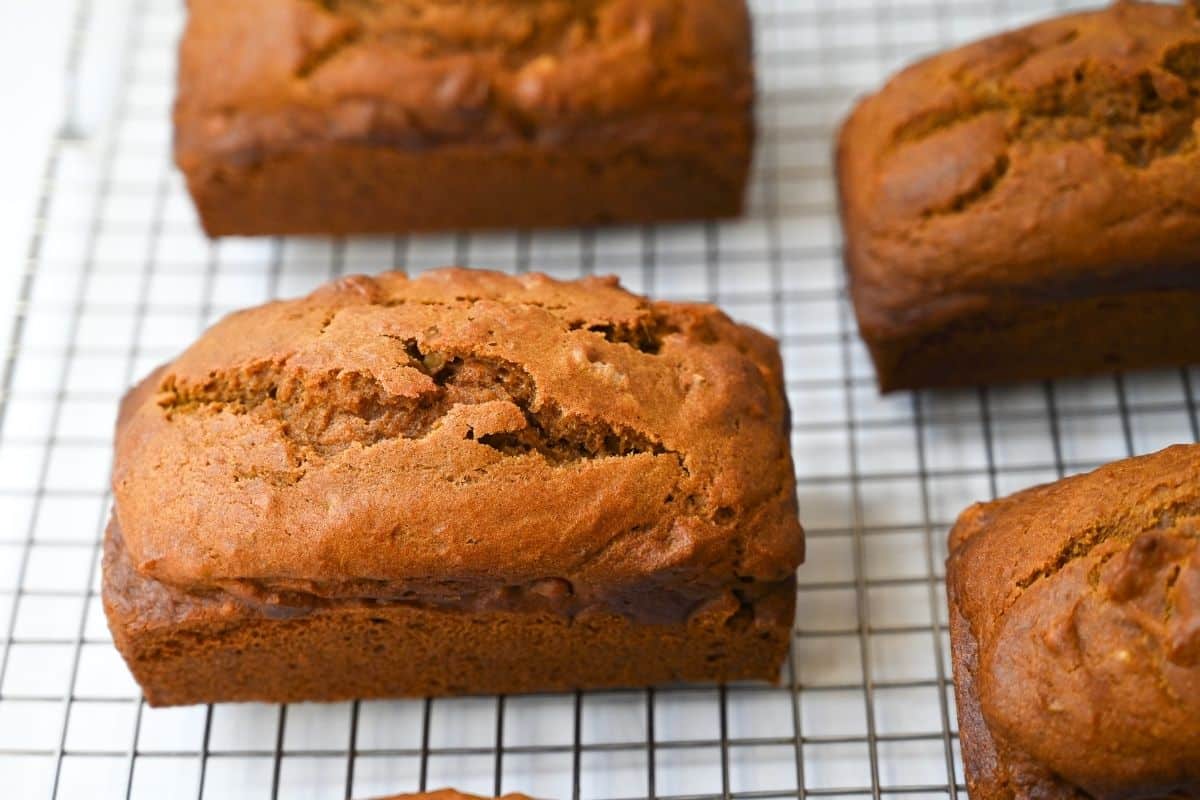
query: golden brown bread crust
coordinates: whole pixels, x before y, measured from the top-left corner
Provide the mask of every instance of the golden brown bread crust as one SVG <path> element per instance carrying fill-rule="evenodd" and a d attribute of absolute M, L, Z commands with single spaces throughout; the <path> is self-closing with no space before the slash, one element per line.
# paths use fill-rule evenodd
<path fill-rule="evenodd" d="M 1200 445 L 1179 445 L 1149 456 L 1116 462 L 1098 470 L 967 509 L 951 533 L 947 578 L 961 740 L 972 800 L 1021 797 L 1098 798 L 1200 797 Z"/>
<path fill-rule="evenodd" d="M 133 395 L 117 437 L 113 481 L 117 515 L 139 571 L 187 590 L 247 581 L 332 595 L 384 597 L 388 584 L 430 580 L 530 581 L 561 575 L 583 586 L 618 587 L 659 573 L 716 586 L 735 580 L 780 581 L 791 575 L 801 556 L 781 364 L 775 342 L 709 306 L 653 302 L 623 291 L 613 278 L 562 282 L 537 274 L 516 276 L 448 268 L 410 280 L 401 273 L 343 279 L 302 299 L 272 303 L 227 317 Z"/>
<path fill-rule="evenodd" d="M 315 0 L 191 0 L 188 26 L 181 44 L 179 90 L 175 112 L 177 157 L 210 233 L 349 232 L 672 218 L 698 212 L 737 214 L 751 154 L 753 87 L 749 20 L 744 0 L 402 0 Z M 671 187 L 656 186 L 654 178 L 673 177 Z"/>
<path fill-rule="evenodd" d="M 563 143 L 607 134 L 602 125 L 648 114 L 672 112 L 696 116 L 725 111 L 734 99 L 745 102 L 749 68 L 749 32 L 745 4 L 728 0 L 369 0 L 261 0 L 253 5 L 236 0 L 189 0 L 189 27 L 182 43 L 180 120 L 200 123 L 180 130 L 180 150 L 250 157 L 254 150 L 337 140 L 355 142 L 391 141 L 400 146 L 423 148 L 452 141 L 496 144 L 534 137 Z"/>
<path fill-rule="evenodd" d="M 115 582 L 106 574 L 106 599 L 118 643 L 141 679 L 159 651 L 172 649 L 140 634 L 187 635 L 199 642 L 213 626 L 271 628 L 270 618 L 318 611 L 354 615 L 364 606 L 446 615 L 527 615 L 569 621 L 595 614 L 633 621 L 613 634 L 619 640 L 669 626 L 682 637 L 700 610 L 717 610 L 719 639 L 732 636 L 736 670 L 721 656 L 680 667 L 681 644 L 652 667 L 601 661 L 590 685 L 629 680 L 640 668 L 648 680 L 775 676 L 786 648 L 795 568 L 804 555 L 787 431 L 790 427 L 777 346 L 767 336 L 734 323 L 711 306 L 653 303 L 623 291 L 612 278 L 561 282 L 539 275 L 441 270 L 411 280 L 399 273 L 347 278 L 299 300 L 281 301 L 229 316 L 126 397 L 117 431 L 113 479 L 116 521 L 130 577 Z M 223 617 L 215 622 L 178 598 L 218 598 Z M 735 654 L 737 638 L 763 638 L 754 655 Z M 555 686 L 570 686 L 573 674 L 541 678 Z"/>
<path fill-rule="evenodd" d="M 1061 17 L 935 56 L 900 72 L 883 90 L 861 102 L 842 129 L 838 151 L 839 181 L 848 270 L 861 331 L 871 350 L 883 389 L 1043 377 L 1200 359 L 1200 338 L 1166 332 L 1166 314 L 1134 346 L 1123 340 L 1124 324 L 1142 321 L 1164 301 L 1183 304 L 1195 318 L 1200 305 L 1200 153 L 1196 118 L 1200 107 L 1200 21 L 1191 7 L 1124 1 L 1104 10 Z"/>
<path fill-rule="evenodd" d="M 219 590 L 192 595 L 142 576 L 131 565 L 114 521 L 105 541 L 103 599 L 113 639 L 151 706 L 233 701 L 287 702 L 530 692 L 743 680 L 776 681 L 789 644 L 795 597 L 795 577 L 776 585 L 751 603 L 740 600 L 734 587 L 693 611 L 684 621 L 643 623 L 599 605 L 571 616 L 548 604 L 489 608 L 444 608 L 404 599 L 389 602 L 311 599 L 306 605 L 257 602 Z"/>

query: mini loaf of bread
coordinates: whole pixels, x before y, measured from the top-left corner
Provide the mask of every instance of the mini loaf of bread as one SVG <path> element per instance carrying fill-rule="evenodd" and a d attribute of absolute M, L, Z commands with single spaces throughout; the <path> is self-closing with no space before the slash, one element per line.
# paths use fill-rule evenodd
<path fill-rule="evenodd" d="M 1200 361 L 1200 154 L 1197 119 L 1200 108 L 1200 22 L 1192 6 L 1121 2 L 1105 10 L 1062 17 L 942 54 L 910 67 L 858 106 L 841 131 L 838 159 L 845 256 L 860 330 L 870 350 L 882 390 L 1033 379 Z"/>
<path fill-rule="evenodd" d="M 1083 798 L 1200 798 L 1200 445 L 1180 445 L 1149 456 L 1115 462 L 1096 471 L 967 509 L 951 533 L 947 578 L 960 736 L 971 800 Z"/>
<path fill-rule="evenodd" d="M 599 277 L 572 282 L 451 269 L 410 280 L 400 273 L 343 279 L 297 301 L 277 302 L 229 316 L 129 394 L 118 425 L 113 480 L 116 509 L 106 545 L 104 599 L 115 641 L 153 705 L 230 700 L 332 700 L 354 697 L 486 693 L 748 678 L 774 680 L 787 650 L 794 605 L 794 571 L 803 556 L 779 355 L 774 341 L 707 306 L 648 302 Z"/>
<path fill-rule="evenodd" d="M 189 0 L 189 21 L 181 43 L 174 151 L 209 235 L 386 232 L 455 228 L 570 225 L 726 216 L 740 213 L 753 140 L 751 34 L 745 0 L 438 0 Z"/>

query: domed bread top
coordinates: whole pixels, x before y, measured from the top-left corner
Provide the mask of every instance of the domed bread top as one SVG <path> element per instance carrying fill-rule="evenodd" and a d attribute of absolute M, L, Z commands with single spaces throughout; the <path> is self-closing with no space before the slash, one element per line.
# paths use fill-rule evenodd
<path fill-rule="evenodd" d="M 608 126 L 634 116 L 682 111 L 698 115 L 748 101 L 752 91 L 749 18 L 742 0 L 450 0 L 446 1 L 288 0 L 190 0 L 189 25 L 180 54 L 181 83 L 176 113 L 180 159 L 189 163 L 198 153 L 243 153 L 246 158 L 288 146 L 333 140 L 420 148 L 442 143 L 560 142 L 607 135 Z"/>
<path fill-rule="evenodd" d="M 1035 786 L 1066 783 L 1095 798 L 1193 796 L 1200 794 L 1200 445 L 1179 445 L 1148 456 L 1115 462 L 1098 470 L 967 509 L 952 532 L 948 579 L 957 677 L 971 690 L 959 695 L 965 759 L 975 798 L 1039 796 Z"/>
<path fill-rule="evenodd" d="M 802 557 L 780 358 L 775 342 L 709 306 L 646 301 L 603 277 L 565 283 L 538 274 L 515 276 L 447 268 L 410 279 L 399 273 L 346 278 L 298 300 L 275 302 L 229 316 L 138 387 L 126 400 L 118 428 L 113 482 L 117 517 L 132 565 L 148 577 L 194 592 L 216 587 L 242 594 L 296 592 L 328 598 L 402 598 L 406 592 L 468 595 L 480 586 L 541 585 L 546 592 L 645 591 L 664 582 L 695 600 L 714 596 L 740 580 L 752 594 L 754 585 L 787 580 Z"/>

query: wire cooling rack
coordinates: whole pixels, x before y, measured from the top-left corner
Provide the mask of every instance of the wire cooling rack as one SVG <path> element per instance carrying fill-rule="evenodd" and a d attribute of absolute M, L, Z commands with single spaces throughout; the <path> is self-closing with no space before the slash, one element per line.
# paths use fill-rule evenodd
<path fill-rule="evenodd" d="M 643 798 L 957 797 L 964 792 L 958 754 L 942 584 L 945 533 L 959 510 L 972 502 L 1198 435 L 1199 374 L 1180 370 L 995 389 L 877 396 L 843 291 L 830 159 L 834 127 L 853 99 L 913 56 L 1049 13 L 1045 2 L 759 0 L 755 5 L 762 132 L 748 217 L 731 223 L 573 232 L 339 240 L 205 240 L 169 158 L 174 49 L 185 5 L 175 0 L 84 1 L 69 62 L 66 124 L 53 143 L 4 365 L 0 442 L 0 795 L 19 797 L 361 797 L 449 784 L 480 793 L 520 791 L 547 798 Z M 98 595 L 98 542 L 109 508 L 110 427 L 123 387 L 188 344 L 203 327 L 232 309 L 307 290 L 339 273 L 406 265 L 412 272 L 447 262 L 573 276 L 593 271 L 619 274 L 628 287 L 661 297 L 710 299 L 780 338 L 786 360 L 801 508 L 809 537 L 809 558 L 800 575 L 797 624 L 783 687 L 737 686 L 326 705 L 147 708 L 110 642 Z M 91 85 L 104 71 L 81 67 L 83 51 L 114 54 L 112 92 Z M 88 99 L 103 112 L 90 132 L 78 122 L 76 106 Z"/>

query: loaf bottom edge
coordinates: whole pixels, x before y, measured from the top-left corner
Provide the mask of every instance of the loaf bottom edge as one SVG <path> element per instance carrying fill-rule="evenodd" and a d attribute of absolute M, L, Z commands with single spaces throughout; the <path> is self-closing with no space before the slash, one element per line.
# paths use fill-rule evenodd
<path fill-rule="evenodd" d="M 905 335 L 865 335 L 882 392 L 1054 379 L 1200 363 L 1200 289 L 1183 288 L 1172 290 L 1154 290 L 1028 304 L 967 314 L 961 319 L 934 329 Z"/>
<path fill-rule="evenodd" d="M 214 160 L 189 166 L 187 182 L 205 229 L 209 236 L 394 234 L 481 229 L 528 229 L 725 218 L 741 214 L 748 159 L 719 152 L 678 154 L 635 149 L 601 148 L 577 152 L 544 151 L 527 146 L 503 152 L 461 146 L 437 152 L 404 152 L 387 148 L 347 145 L 325 145 L 294 153 L 272 154 L 252 166 Z"/>

